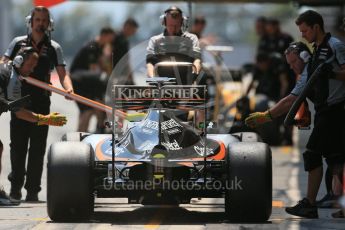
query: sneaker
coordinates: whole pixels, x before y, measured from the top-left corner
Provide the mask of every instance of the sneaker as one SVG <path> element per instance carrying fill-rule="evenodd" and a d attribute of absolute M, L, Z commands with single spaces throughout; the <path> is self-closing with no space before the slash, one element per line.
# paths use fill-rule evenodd
<path fill-rule="evenodd" d="M 316 206 L 319 208 L 333 208 L 337 206 L 337 202 L 339 197 L 334 195 L 331 193 L 327 193 L 323 198 L 318 201 L 316 201 Z"/>
<path fill-rule="evenodd" d="M 315 205 L 310 204 L 309 200 L 306 198 L 304 198 L 298 202 L 297 205 L 296 205 L 292 207 L 288 207 L 284 210 L 288 213 L 292 215 L 308 218 L 318 218 L 318 213 L 317 206 Z"/>
<path fill-rule="evenodd" d="M 39 201 L 38 197 L 38 193 L 29 193 L 31 192 L 27 193 L 27 195 L 25 201 L 28 202 L 37 202 Z"/>
<path fill-rule="evenodd" d="M 16 201 L 11 199 L 6 193 L 3 189 L 4 188 L 0 188 L 0 206 L 15 206 L 20 204 L 20 201 Z"/>
<path fill-rule="evenodd" d="M 19 191 L 15 191 L 11 190 L 10 195 L 9 195 L 11 200 L 13 201 L 20 202 L 22 197 L 22 193 Z"/>

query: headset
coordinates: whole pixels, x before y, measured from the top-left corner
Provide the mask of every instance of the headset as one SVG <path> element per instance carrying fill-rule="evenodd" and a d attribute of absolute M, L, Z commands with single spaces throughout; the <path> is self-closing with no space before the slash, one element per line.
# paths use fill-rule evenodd
<path fill-rule="evenodd" d="M 12 62 L 12 63 L 16 68 L 20 68 L 30 55 L 31 54 L 36 52 L 36 50 L 32 47 L 25 47 L 21 49 L 20 49 L 17 54 L 14 58 Z"/>
<path fill-rule="evenodd" d="M 167 14 L 168 14 L 172 11 L 176 11 L 181 15 L 182 19 L 181 29 L 184 31 L 187 30 L 188 24 L 188 19 L 187 17 L 183 15 L 183 13 L 181 9 L 175 6 L 172 6 L 170 7 L 164 11 L 164 14 L 160 16 L 161 25 L 166 26 L 166 20 Z"/>
<path fill-rule="evenodd" d="M 287 49 L 286 48 L 285 54 L 287 54 L 294 51 L 298 53 L 299 56 L 304 63 L 307 63 L 309 60 L 311 56 L 311 53 L 309 49 L 304 43 L 300 42 L 294 42 L 292 43 L 291 43 Z"/>
<path fill-rule="evenodd" d="M 36 11 L 39 12 L 47 12 L 48 16 L 49 23 L 47 29 L 45 29 L 49 32 L 54 31 L 54 22 L 50 14 L 50 12 L 47 7 L 41 6 L 35 6 L 37 7 L 33 8 L 28 16 L 26 16 L 25 20 L 26 26 L 28 30 L 31 30 L 33 19 L 34 15 Z"/>

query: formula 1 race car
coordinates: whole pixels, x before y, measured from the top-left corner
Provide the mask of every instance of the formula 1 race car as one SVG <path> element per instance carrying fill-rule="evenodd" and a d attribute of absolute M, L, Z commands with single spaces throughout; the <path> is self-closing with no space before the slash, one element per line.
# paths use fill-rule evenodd
<path fill-rule="evenodd" d="M 50 147 L 48 156 L 47 185 L 47 197 L 48 215 L 54 221 L 88 220 L 94 211 L 94 198 L 128 198 L 128 202 L 146 205 L 158 205 L 167 204 L 176 205 L 190 203 L 191 198 L 225 198 L 226 218 L 235 221 L 265 221 L 270 217 L 272 208 L 272 170 L 271 151 L 268 145 L 262 142 L 256 133 L 215 134 L 207 134 L 208 126 L 205 116 L 199 126 L 195 125 L 196 117 L 192 122 L 183 120 L 188 111 L 195 110 L 196 114 L 207 113 L 206 102 L 207 87 L 194 85 L 174 85 L 174 79 L 161 77 L 147 79 L 148 86 L 112 85 L 112 134 L 69 133 L 64 135 L 61 142 L 53 143 Z M 147 115 L 142 121 L 133 123 L 121 136 L 117 136 L 118 130 L 116 115 L 118 109 L 131 110 L 147 110 Z"/>

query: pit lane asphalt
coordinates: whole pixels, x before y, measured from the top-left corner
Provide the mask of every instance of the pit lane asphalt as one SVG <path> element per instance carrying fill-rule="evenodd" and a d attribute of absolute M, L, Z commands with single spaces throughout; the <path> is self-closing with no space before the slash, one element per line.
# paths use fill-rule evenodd
<path fill-rule="evenodd" d="M 0 229 L 326 229 L 345 229 L 345 219 L 332 219 L 331 213 L 337 209 L 319 209 L 319 219 L 315 220 L 303 219 L 286 214 L 284 210 L 285 206 L 293 205 L 305 194 L 306 182 L 306 175 L 304 171 L 300 152 L 304 149 L 297 146 L 293 148 L 287 147 L 272 148 L 273 154 L 273 211 L 268 223 L 240 223 L 236 224 L 228 222 L 224 216 L 224 210 L 223 199 L 193 199 L 191 204 L 174 207 L 165 207 L 134 205 L 127 204 L 125 199 L 96 199 L 95 213 L 90 222 L 82 223 L 53 223 L 49 218 L 46 211 L 46 167 L 42 179 L 42 191 L 39 195 L 40 203 L 23 203 L 19 206 L 13 207 L 0 207 Z M 58 111 L 68 116 L 68 124 L 63 127 L 50 127 L 47 147 L 55 141 L 59 140 L 64 133 L 74 131 L 77 126 L 77 108 L 74 102 L 67 101 L 61 96 L 53 94 L 51 111 Z M 3 156 L 3 168 L 0 181 L 9 192 L 10 186 L 6 178 L 10 170 L 9 151 L 9 112 L 0 117 L 0 137 L 4 144 L 5 148 Z M 301 147 L 307 136 L 307 131 L 299 131 L 299 139 Z M 324 195 L 324 184 L 322 183 L 320 196 Z M 25 189 L 22 195 L 25 199 Z"/>

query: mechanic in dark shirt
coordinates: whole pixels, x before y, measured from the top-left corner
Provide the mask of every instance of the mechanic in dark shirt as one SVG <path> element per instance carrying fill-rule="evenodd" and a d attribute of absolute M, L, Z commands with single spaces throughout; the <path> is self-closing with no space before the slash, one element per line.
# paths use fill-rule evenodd
<path fill-rule="evenodd" d="M 262 52 L 257 55 L 256 60 L 256 65 L 253 72 L 253 80 L 250 84 L 248 90 L 252 88 L 255 81 L 259 82 L 255 91 L 257 95 L 259 94 L 267 96 L 269 100 L 277 102 L 280 98 L 281 92 L 281 87 L 280 70 L 277 66 L 275 61 L 273 56 L 272 58 L 267 52 Z"/>
<path fill-rule="evenodd" d="M 12 171 L 8 178 L 11 182 L 11 189 L 10 196 L 17 200 L 21 199 L 21 190 L 24 183 L 25 173 L 25 162 L 28 149 L 28 145 L 30 142 L 28 165 L 27 165 L 25 190 L 27 190 L 27 195 L 26 199 L 29 201 L 38 201 L 38 193 L 41 189 L 41 179 L 48 132 L 48 126 L 38 126 L 18 118 L 12 113 L 11 126 L 11 161 Z M 53 29 L 53 25 L 49 10 L 41 6 L 36 6 L 27 18 L 28 35 L 17 37 L 13 39 L 4 55 L 3 63 L 13 59 L 21 48 L 31 46 L 39 53 L 39 58 L 38 63 L 33 72 L 32 77 L 50 84 L 50 76 L 51 70 L 55 67 L 61 84 L 67 92 L 72 93 L 73 87 L 70 78 L 66 72 L 62 50 L 59 44 L 51 39 L 50 33 Z M 24 82 L 22 88 L 23 95 L 30 95 L 32 103 L 28 108 L 34 112 L 46 115 L 50 113 L 50 92 L 28 84 Z"/>
<path fill-rule="evenodd" d="M 198 37 L 199 41 L 202 37 L 202 34 L 206 26 L 206 20 L 204 16 L 200 15 L 199 15 L 194 18 L 192 27 L 190 31 L 190 33 L 196 34 L 195 35 Z"/>
<path fill-rule="evenodd" d="M 300 15 L 296 21 L 303 38 L 305 38 L 309 43 L 313 43 L 314 52 L 308 67 L 307 80 L 320 64 L 326 62 L 331 64 L 325 64 L 324 67 L 328 73 L 321 76 L 315 83 L 308 97 L 312 99 L 315 109 L 315 115 L 314 128 L 307 144 L 307 149 L 303 156 L 305 163 L 305 168 L 309 173 L 307 198 L 305 198 L 295 206 L 285 210 L 292 215 L 304 216 L 310 213 L 315 213 L 317 217 L 317 209 L 315 205 L 315 201 L 322 178 L 322 156 L 325 157 L 327 163 L 330 168 L 335 180 L 342 181 L 342 172 L 345 159 L 345 146 L 344 142 L 345 138 L 345 82 L 340 80 L 333 71 L 345 73 L 345 44 L 333 36 L 329 33 L 325 33 L 323 19 L 320 14 L 312 10 L 308 10 Z"/>
<path fill-rule="evenodd" d="M 262 45 L 260 44 L 265 42 L 264 40 L 262 41 L 265 37 L 266 35 L 266 21 L 267 21 L 266 17 L 262 16 L 261 16 L 257 18 L 255 22 L 255 29 L 256 35 L 257 35 L 259 39 L 258 44 L 258 53 L 259 51 L 259 47 L 262 46 L 264 45 L 262 44 Z"/>
<path fill-rule="evenodd" d="M 289 72 L 289 69 L 287 64 L 283 57 L 284 57 L 284 52 L 291 42 L 293 42 L 293 38 L 289 34 L 281 32 L 280 25 L 279 21 L 277 19 L 269 18 L 270 19 L 263 18 L 259 18 L 257 24 L 261 25 L 257 29 L 257 33 L 259 34 L 260 38 L 258 46 L 258 53 L 269 53 L 270 55 L 279 56 L 283 62 L 277 67 L 281 69 L 281 73 L 283 73 L 283 69 L 286 73 L 284 74 L 286 75 L 282 86 L 283 92 L 281 98 L 287 95 L 292 89 L 295 84 L 295 78 L 293 72 Z"/>
<path fill-rule="evenodd" d="M 97 100 L 102 101 L 106 90 L 107 74 L 105 74 L 106 68 L 102 61 L 103 55 L 103 51 L 106 45 L 110 45 L 110 44 L 114 37 L 114 31 L 109 27 L 105 27 L 100 30 L 100 34 L 93 40 L 89 42 L 81 48 L 73 59 L 70 70 L 72 80 L 75 87 L 75 92 L 80 95 L 88 98 L 92 100 Z M 103 126 L 103 121 L 101 112 L 83 104 L 77 102 L 79 110 L 79 118 L 78 131 L 83 132 L 87 132 L 90 119 L 94 113 L 97 117 L 97 132 L 101 132 Z"/>
<path fill-rule="evenodd" d="M 147 73 L 148 77 L 155 77 L 155 71 L 154 67 L 158 62 L 167 61 L 188 62 L 193 63 L 193 70 L 194 76 L 200 73 L 201 66 L 201 56 L 199 42 L 197 36 L 183 30 L 186 23 L 186 19 L 183 15 L 182 10 L 175 6 L 172 6 L 166 10 L 162 16 L 162 24 L 165 28 L 164 32 L 158 35 L 151 37 L 147 49 L 146 64 L 147 62 Z M 192 84 L 194 80 L 192 76 L 187 74 L 185 71 L 180 71 L 176 76 L 175 71 L 167 71 L 167 72 L 159 74 L 160 76 L 175 77 L 178 84 Z"/>
<path fill-rule="evenodd" d="M 266 52 L 270 53 L 277 52 L 282 55 L 284 55 L 284 52 L 291 42 L 293 42 L 293 39 L 289 34 L 281 32 L 280 28 L 280 24 L 278 20 L 273 18 L 269 18 L 265 20 L 264 21 L 264 28 L 262 33 L 261 31 L 261 38 L 258 47 L 258 52 Z"/>
<path fill-rule="evenodd" d="M 339 178 L 342 173 L 342 166 L 345 158 L 344 153 L 343 139 L 345 136 L 345 125 L 343 119 L 345 116 L 344 104 L 345 98 L 344 92 L 345 88 L 345 71 L 341 70 L 343 65 L 338 65 L 345 62 L 345 45 L 335 38 L 325 33 L 320 37 L 316 36 L 316 31 L 311 31 L 312 26 L 307 27 L 307 21 L 299 24 L 301 31 L 306 29 L 308 34 L 303 36 L 308 41 L 315 41 L 316 51 L 313 55 L 313 60 L 310 56 L 309 50 L 306 45 L 299 43 L 292 43 L 286 51 L 286 58 L 291 67 L 296 73 L 301 75 L 295 87 L 288 96 L 279 101 L 275 106 L 264 112 L 259 112 L 251 114 L 246 120 L 246 124 L 252 127 L 271 121 L 287 112 L 297 97 L 303 90 L 312 72 L 309 72 L 313 64 L 317 65 L 314 61 L 318 60 L 323 62 L 329 58 L 332 60 L 332 65 L 326 66 L 321 72 L 319 78 L 325 85 L 315 85 L 314 91 L 323 88 L 328 88 L 328 92 L 332 92 L 335 94 L 329 94 L 324 99 L 322 107 L 317 106 L 323 100 L 316 100 L 312 92 L 308 96 L 314 103 L 316 112 L 315 117 L 314 128 L 307 144 L 307 151 L 303 154 L 305 169 L 309 173 L 308 178 L 308 187 L 307 196 L 294 207 L 286 208 L 287 212 L 294 215 L 310 218 L 318 218 L 317 208 L 315 204 L 316 195 L 322 178 L 322 156 L 325 157 L 331 172 L 334 176 L 334 182 L 339 183 Z M 314 22 L 323 25 L 321 15 L 316 18 L 312 17 Z M 321 49 L 325 52 L 321 55 L 316 52 Z M 306 20 L 302 13 L 301 20 Z M 317 34 L 323 34 L 318 31 Z M 299 18 L 297 23 L 300 23 Z"/>
<path fill-rule="evenodd" d="M 136 20 L 132 18 L 128 18 L 124 23 L 121 31 L 116 34 L 112 43 L 112 52 L 113 68 L 118 68 L 116 74 L 119 79 L 119 84 L 123 84 L 134 85 L 133 77 L 131 72 L 131 68 L 129 62 L 129 43 L 128 39 L 136 33 L 139 27 L 139 25 Z M 117 64 L 120 64 L 120 66 L 116 67 Z"/>
<path fill-rule="evenodd" d="M 261 38 L 259 42 L 258 48 L 258 52 L 266 52 L 273 56 L 276 56 L 277 58 L 282 60 L 275 68 L 279 69 L 280 75 L 280 97 L 277 99 L 280 99 L 288 95 L 293 88 L 296 82 L 296 77 L 293 71 L 289 71 L 289 66 L 286 62 L 284 58 L 284 52 L 289 45 L 294 39 L 288 34 L 281 31 L 280 24 L 279 20 L 272 18 L 267 18 L 264 23 L 264 27 Z M 283 120 L 278 120 L 284 131 L 282 144 L 292 145 L 292 128 L 288 127 L 282 126 Z"/>
<path fill-rule="evenodd" d="M 13 62 L 5 63 L 0 63 L 0 114 L 9 110 L 8 102 L 17 100 L 22 97 L 22 92 L 23 78 L 27 77 L 32 72 L 34 68 L 37 64 L 39 56 L 37 52 L 31 47 L 25 47 L 19 51 Z M 20 119 L 24 120 L 33 124 L 42 125 L 53 125 L 60 126 L 66 124 L 66 117 L 57 113 L 53 113 L 46 115 L 38 114 L 24 108 L 14 108 L 10 110 L 13 112 L 13 115 Z M 16 205 L 20 202 L 11 199 L 7 196 L 2 187 L 0 187 L 0 206 L 5 205 Z M 3 149 L 3 145 L 0 140 L 0 173 L 1 171 L 1 158 Z M 32 155 L 31 158 L 35 159 Z"/>
<path fill-rule="evenodd" d="M 196 15 L 193 21 L 192 27 L 191 28 L 189 32 L 196 35 L 199 41 L 199 45 L 202 53 L 207 46 L 214 44 L 217 40 L 217 37 L 211 34 L 204 35 L 204 32 L 207 25 L 207 21 L 204 15 Z M 219 51 L 213 51 L 211 54 L 215 57 L 217 61 L 221 59 L 221 52 Z"/>
<path fill-rule="evenodd" d="M 323 175 L 322 161 L 322 157 L 324 157 L 332 172 L 334 180 L 340 183 L 342 176 L 343 167 L 345 160 L 345 146 L 344 142 L 345 132 L 345 82 L 340 77 L 344 75 L 335 74 L 334 72 L 345 73 L 345 44 L 336 38 L 332 37 L 330 33 L 325 33 L 323 19 L 320 14 L 311 10 L 309 10 L 299 15 L 296 21 L 303 38 L 305 38 L 309 43 L 313 43 L 314 51 L 312 56 L 308 64 L 308 72 L 305 82 L 309 78 L 318 66 L 326 61 L 331 64 L 325 64 L 323 68 L 325 73 L 318 78 L 308 96 L 313 101 L 315 109 L 315 116 L 314 127 L 306 147 L 307 149 L 303 154 L 305 169 L 309 173 L 308 178 L 308 184 L 307 197 L 302 200 L 295 206 L 285 209 L 290 214 L 305 217 L 314 218 L 318 217 L 317 208 L 315 205 L 315 201 Z"/>

